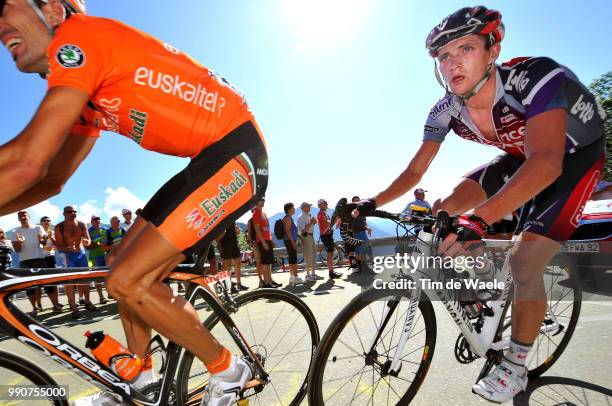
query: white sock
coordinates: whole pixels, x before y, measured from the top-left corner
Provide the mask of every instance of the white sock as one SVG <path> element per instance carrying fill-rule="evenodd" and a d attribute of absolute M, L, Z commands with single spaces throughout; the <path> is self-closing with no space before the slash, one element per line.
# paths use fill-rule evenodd
<path fill-rule="evenodd" d="M 512 364 L 512 366 L 516 366 L 515 370 L 519 371 L 521 368 L 519 367 L 525 367 L 525 364 L 528 353 L 532 347 L 532 345 L 526 345 L 521 343 L 517 343 L 511 338 L 508 350 L 504 354 L 504 358 Z"/>

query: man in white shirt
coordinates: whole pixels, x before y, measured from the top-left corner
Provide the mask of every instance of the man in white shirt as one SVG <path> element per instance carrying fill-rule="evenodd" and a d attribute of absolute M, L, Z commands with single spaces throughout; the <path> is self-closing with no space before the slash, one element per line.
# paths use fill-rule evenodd
<path fill-rule="evenodd" d="M 16 228 L 11 234 L 12 243 L 15 249 L 19 254 L 19 268 L 43 268 L 47 267 L 43 246 L 47 244 L 48 235 L 40 225 L 34 226 L 30 225 L 30 218 L 27 211 L 23 210 L 17 213 L 18 219 L 22 226 Z M 42 292 L 40 288 L 26 289 L 27 296 L 32 305 L 33 309 L 31 315 L 36 316 L 38 311 L 42 310 L 41 301 Z M 59 307 L 57 303 L 57 289 L 53 287 L 44 288 L 48 294 L 54 294 L 54 301 L 52 297 L 55 310 Z"/>
<path fill-rule="evenodd" d="M 132 214 L 131 210 L 124 208 L 123 210 L 122 208 L 122 213 L 124 220 L 125 221 L 121 223 L 121 228 L 122 228 L 126 231 L 130 230 L 129 229 L 133 224 L 132 218 Z"/>
<path fill-rule="evenodd" d="M 306 272 L 307 274 L 305 279 L 308 281 L 315 281 L 324 278 L 316 276 L 315 272 L 316 246 L 314 238 L 314 226 L 318 221 L 310 215 L 310 211 L 312 205 L 304 201 L 300 206 L 302 213 L 298 218 L 297 226 L 299 235 L 302 245 L 304 259 L 306 263 Z"/>

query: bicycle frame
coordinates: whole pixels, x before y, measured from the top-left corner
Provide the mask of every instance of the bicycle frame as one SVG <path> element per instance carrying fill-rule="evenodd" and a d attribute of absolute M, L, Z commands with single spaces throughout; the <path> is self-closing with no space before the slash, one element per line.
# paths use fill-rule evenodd
<path fill-rule="evenodd" d="M 139 405 L 156 406 L 168 403 L 182 348 L 178 345 L 170 341 L 165 349 L 166 357 L 163 368 L 161 386 L 157 399 L 153 400 L 148 399 L 128 382 L 119 377 L 107 367 L 69 342 L 40 324 L 35 320 L 22 312 L 12 303 L 11 296 L 26 289 L 46 285 L 55 285 L 100 282 L 109 274 L 109 268 L 77 268 L 9 269 L 0 273 L 0 330 L 9 336 L 39 351 L 46 356 L 57 362 L 63 367 L 79 375 L 86 380 L 104 390 L 109 390 L 122 396 L 124 400 Z M 225 309 L 212 291 L 209 285 L 214 284 L 217 292 L 223 293 L 226 298 L 233 302 L 224 282 L 229 275 L 228 271 L 212 276 L 202 276 L 198 269 L 191 267 L 178 267 L 167 280 L 179 282 L 191 282 L 185 298 L 192 302 L 198 292 L 213 311 L 213 316 L 220 318 L 242 351 L 254 357 L 256 366 L 263 371 L 263 367 L 259 363 Z M 268 378 L 264 371 L 263 376 Z"/>
<path fill-rule="evenodd" d="M 430 300 L 438 299 L 460 332 L 465 338 L 469 344 L 472 352 L 481 357 L 485 357 L 488 349 L 500 350 L 508 346 L 508 340 L 493 343 L 500 326 L 500 322 L 504 316 L 509 302 L 509 296 L 512 289 L 512 278 L 509 265 L 509 255 L 505 261 L 500 273 L 496 275 L 496 280 L 504 280 L 504 287 L 498 299 L 490 302 L 489 306 L 494 315 L 485 317 L 481 332 L 476 331 L 465 310 L 457 297 L 457 292 L 453 290 L 429 288 L 437 282 L 444 283 L 441 273 L 436 269 L 418 267 L 409 271 L 410 273 L 406 276 L 415 282 L 415 286 L 400 338 L 390 368 L 390 373 L 398 373 L 401 366 L 401 355 L 414 327 L 414 317 L 422 294 L 426 294 Z M 374 349 L 380 336 L 386 325 L 395 307 L 387 304 L 384 309 L 378 333 L 372 343 L 370 349 Z M 420 246 L 421 252 L 413 254 L 425 259 L 432 254 L 430 247 Z M 427 263 L 414 261 L 414 263 Z M 422 284 L 422 280 L 428 282 Z"/>

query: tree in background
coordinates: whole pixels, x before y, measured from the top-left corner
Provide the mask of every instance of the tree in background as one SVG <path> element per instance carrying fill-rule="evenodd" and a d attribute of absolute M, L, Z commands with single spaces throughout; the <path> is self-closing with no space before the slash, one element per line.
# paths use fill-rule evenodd
<path fill-rule="evenodd" d="M 606 114 L 606 120 L 604 126 L 604 131 L 606 139 L 607 152 L 606 154 L 605 179 L 612 182 L 612 154 L 610 153 L 612 150 L 612 71 L 609 72 L 594 80 L 589 86 L 590 89 L 598 99 Z"/>

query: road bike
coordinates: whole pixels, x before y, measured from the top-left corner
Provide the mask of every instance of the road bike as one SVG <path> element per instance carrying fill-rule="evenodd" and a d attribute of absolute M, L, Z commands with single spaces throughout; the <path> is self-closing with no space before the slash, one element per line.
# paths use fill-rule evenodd
<path fill-rule="evenodd" d="M 484 377 L 501 358 L 503 350 L 508 347 L 511 323 L 512 278 L 509 267 L 509 247 L 497 247 L 486 254 L 494 269 L 494 280 L 503 282 L 494 289 L 478 291 L 466 283 L 467 279 L 452 269 L 446 269 L 439 261 L 427 262 L 427 258 L 437 259 L 437 245 L 456 225 L 456 219 L 441 212 L 438 217 L 394 214 L 375 210 L 367 215 L 391 220 L 397 224 L 398 247 L 405 246 L 412 226 L 421 226 L 434 232 L 421 231 L 412 251 L 403 257 L 411 260 L 402 261 L 388 273 L 385 288 L 380 288 L 383 280 L 359 294 L 338 314 L 323 337 L 314 359 L 309 380 L 308 398 L 311 405 L 340 404 L 346 405 L 391 404 L 405 405 L 412 401 L 424 381 L 432 361 L 436 343 L 437 325 L 432 301 L 438 300 L 459 330 L 454 351 L 457 361 L 462 364 L 470 363 L 481 357 L 486 360 L 477 380 Z M 552 366 L 564 351 L 574 331 L 580 313 L 582 293 L 579 277 L 569 264 L 550 264 L 544 273 L 548 307 L 537 338 L 526 362 L 530 379 L 536 378 Z M 342 199 L 335 210 L 342 218 L 341 236 L 346 239 L 346 224 L 354 207 Z M 456 289 L 447 289 L 449 281 Z"/>
<path fill-rule="evenodd" d="M 312 357 L 319 341 L 319 333 L 316 319 L 304 302 L 291 293 L 274 289 L 260 289 L 235 297 L 229 294 L 230 284 L 228 271 L 212 276 L 202 276 L 201 270 L 193 266 L 179 266 L 169 275 L 168 282 L 189 282 L 185 297 L 195 306 L 208 329 L 235 354 L 240 354 L 252 364 L 254 375 L 239 396 L 240 405 L 261 404 L 299 405 L 305 395 L 308 373 Z M 154 363 L 159 379 L 143 388 L 137 388 L 100 362 L 79 346 L 65 340 L 59 333 L 22 312 L 15 303 L 14 295 L 30 287 L 69 284 L 88 284 L 104 280 L 109 273 L 109 268 L 18 269 L 9 267 L 10 259 L 9 250 L 0 246 L 0 331 L 48 357 L 70 372 L 78 375 L 97 387 L 120 395 L 125 403 L 137 405 L 199 405 L 208 381 L 208 373 L 200 361 L 194 362 L 193 355 L 173 342 L 166 342 L 157 335 L 151 342 L 150 351 L 154 356 Z M 0 350 L 0 379 L 5 375 L 18 376 L 21 383 L 37 386 L 57 386 L 57 382 L 48 372 L 31 360 Z M 66 406 L 69 402 L 65 396 L 47 398 L 47 404 Z M 85 330 L 89 326 L 71 326 Z M 2 379 L 3 385 L 9 381 Z"/>

